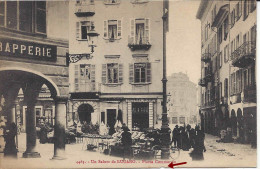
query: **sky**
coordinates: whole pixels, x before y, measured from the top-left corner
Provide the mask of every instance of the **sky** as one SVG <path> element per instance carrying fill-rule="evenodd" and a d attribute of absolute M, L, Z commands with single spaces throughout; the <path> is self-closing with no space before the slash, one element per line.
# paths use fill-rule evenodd
<path fill-rule="evenodd" d="M 200 20 L 196 19 L 196 14 L 199 6 L 200 0 L 171 0 L 169 10 L 169 31 L 167 34 L 167 77 L 174 73 L 182 72 L 187 74 L 191 81 L 197 84 L 200 77 L 200 70 L 201 60 L 200 62 L 201 54 L 201 31 Z"/>

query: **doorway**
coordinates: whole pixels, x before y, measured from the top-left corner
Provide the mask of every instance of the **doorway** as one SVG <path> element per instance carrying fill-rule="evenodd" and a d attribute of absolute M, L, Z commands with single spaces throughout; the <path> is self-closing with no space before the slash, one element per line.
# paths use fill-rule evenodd
<path fill-rule="evenodd" d="M 107 124 L 109 127 L 109 135 L 111 135 L 115 133 L 115 129 L 114 126 L 116 122 L 116 109 L 107 109 Z"/>
<path fill-rule="evenodd" d="M 82 125 L 85 120 L 87 124 L 90 124 L 91 120 L 91 113 L 95 111 L 94 110 L 92 106 L 88 104 L 83 104 L 79 106 L 78 109 L 78 113 L 80 122 Z"/>
<path fill-rule="evenodd" d="M 139 102 L 137 103 L 132 103 L 132 125 L 134 129 L 140 129 L 140 131 L 143 131 L 143 129 L 148 128 L 149 128 L 149 103 L 147 102 L 148 103 L 143 102 L 139 103 Z"/>

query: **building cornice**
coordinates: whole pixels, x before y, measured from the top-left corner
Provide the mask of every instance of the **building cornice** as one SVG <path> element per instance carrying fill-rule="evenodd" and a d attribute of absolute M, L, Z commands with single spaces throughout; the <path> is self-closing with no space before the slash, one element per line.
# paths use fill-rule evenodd
<path fill-rule="evenodd" d="M 210 0 L 201 0 L 198 10 L 196 16 L 197 19 L 201 19 L 203 15 L 204 11 L 205 13 L 205 8 L 206 8 Z"/>

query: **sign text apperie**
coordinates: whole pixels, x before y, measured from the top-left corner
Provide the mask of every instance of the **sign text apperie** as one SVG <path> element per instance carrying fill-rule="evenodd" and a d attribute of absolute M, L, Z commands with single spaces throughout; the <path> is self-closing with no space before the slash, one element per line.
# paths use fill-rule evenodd
<path fill-rule="evenodd" d="M 52 45 L 41 44 L 32 42 L 21 41 L 19 40 L 15 40 L 0 38 L 0 55 L 3 56 L 9 56 L 14 57 L 27 58 L 39 60 L 54 61 L 56 61 L 57 55 L 57 47 Z"/>

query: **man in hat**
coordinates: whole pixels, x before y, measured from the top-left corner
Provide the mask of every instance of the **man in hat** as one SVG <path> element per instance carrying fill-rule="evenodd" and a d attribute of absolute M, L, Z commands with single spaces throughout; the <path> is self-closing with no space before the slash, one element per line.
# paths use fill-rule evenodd
<path fill-rule="evenodd" d="M 174 142 L 174 146 L 177 147 L 177 142 L 179 133 L 179 129 L 177 124 L 173 130 L 172 135 L 172 142 Z"/>
<path fill-rule="evenodd" d="M 132 141 L 131 134 L 129 131 L 128 127 L 124 124 L 123 124 L 122 128 L 123 130 L 122 137 L 121 141 L 124 148 L 124 154 L 123 158 L 125 159 L 126 156 L 131 157 L 130 155 L 131 153 L 130 149 L 131 150 Z"/>

